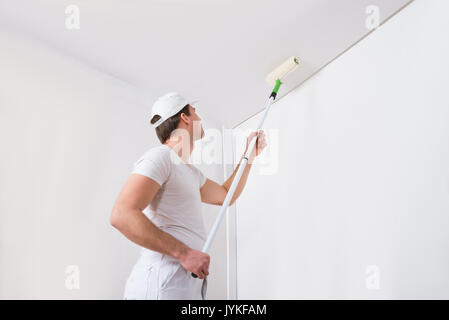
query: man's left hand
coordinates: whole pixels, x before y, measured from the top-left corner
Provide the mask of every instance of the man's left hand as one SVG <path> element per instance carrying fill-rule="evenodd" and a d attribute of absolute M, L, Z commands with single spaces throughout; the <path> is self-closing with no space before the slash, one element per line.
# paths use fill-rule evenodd
<path fill-rule="evenodd" d="M 252 163 L 252 160 L 257 156 L 263 151 L 267 144 L 266 142 L 266 138 L 265 134 L 263 130 L 260 130 L 257 139 L 256 143 L 249 158 L 249 163 Z M 256 131 L 255 132 L 251 132 L 247 139 L 246 144 L 245 153 L 244 151 L 245 155 L 247 151 L 252 138 L 258 135 Z"/>

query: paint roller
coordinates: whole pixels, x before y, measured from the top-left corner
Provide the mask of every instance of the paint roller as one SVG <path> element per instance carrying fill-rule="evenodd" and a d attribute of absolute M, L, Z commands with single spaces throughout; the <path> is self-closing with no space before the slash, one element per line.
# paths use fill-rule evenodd
<path fill-rule="evenodd" d="M 224 216 L 228 206 L 233 196 L 242 174 L 248 162 L 249 157 L 251 154 L 257 140 L 259 133 L 267 115 L 270 107 L 276 96 L 281 84 L 282 84 L 281 79 L 294 70 L 298 65 L 300 61 L 297 57 L 293 56 L 285 61 L 270 73 L 266 77 L 266 81 L 271 85 L 275 85 L 267 101 L 264 113 L 257 128 L 257 136 L 253 137 L 243 158 L 238 170 L 228 191 L 219 213 L 204 245 L 201 252 L 207 253 L 215 236 L 219 226 Z M 193 278 L 197 278 L 196 274 L 192 273 Z"/>
<path fill-rule="evenodd" d="M 277 79 L 281 79 L 294 70 L 299 63 L 299 59 L 297 57 L 293 56 L 292 56 L 285 61 L 269 74 L 266 77 L 266 82 L 271 85 L 275 85 Z"/>

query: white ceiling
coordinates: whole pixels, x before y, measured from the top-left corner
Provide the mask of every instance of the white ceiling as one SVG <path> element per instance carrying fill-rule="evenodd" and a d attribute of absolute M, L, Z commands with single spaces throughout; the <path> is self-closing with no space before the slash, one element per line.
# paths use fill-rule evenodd
<path fill-rule="evenodd" d="M 226 0 L 129 0 L 125 1 L 99 0 L 0 0 L 0 25 L 39 39 L 55 49 L 74 57 L 94 68 L 118 78 L 140 89 L 153 99 L 169 91 L 178 91 L 187 97 L 200 98 L 202 102 L 196 106 L 204 120 L 212 119 L 231 127 L 261 110 L 272 88 L 265 83 L 265 76 L 292 54 L 302 59 L 301 67 L 287 79 L 278 96 L 282 97 L 369 32 L 365 25 L 367 5 L 379 6 L 381 22 L 385 20 L 410 0 L 255 0 L 246 1 Z M 66 5 L 75 4 L 80 8 L 80 30 L 69 30 L 65 29 Z"/>

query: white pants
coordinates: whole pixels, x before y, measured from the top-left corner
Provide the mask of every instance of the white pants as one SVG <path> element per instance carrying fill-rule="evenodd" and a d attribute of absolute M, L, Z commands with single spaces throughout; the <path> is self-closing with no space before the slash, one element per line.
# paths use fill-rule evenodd
<path fill-rule="evenodd" d="M 178 260 L 166 255 L 155 252 L 151 254 L 142 254 L 138 261 L 134 266 L 130 275 L 126 283 L 124 299 L 129 300 L 133 299 L 144 300 L 144 299 L 151 300 L 205 300 L 207 289 L 207 278 L 203 279 L 193 278 L 190 272 L 183 267 Z"/>

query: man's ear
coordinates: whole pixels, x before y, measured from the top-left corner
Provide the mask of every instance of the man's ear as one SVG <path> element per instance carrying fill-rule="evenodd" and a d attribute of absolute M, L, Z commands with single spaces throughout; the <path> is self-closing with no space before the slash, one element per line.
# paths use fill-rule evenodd
<path fill-rule="evenodd" d="M 180 116 L 180 120 L 186 123 L 186 124 L 190 123 L 190 119 L 188 117 L 185 113 L 181 113 Z"/>

